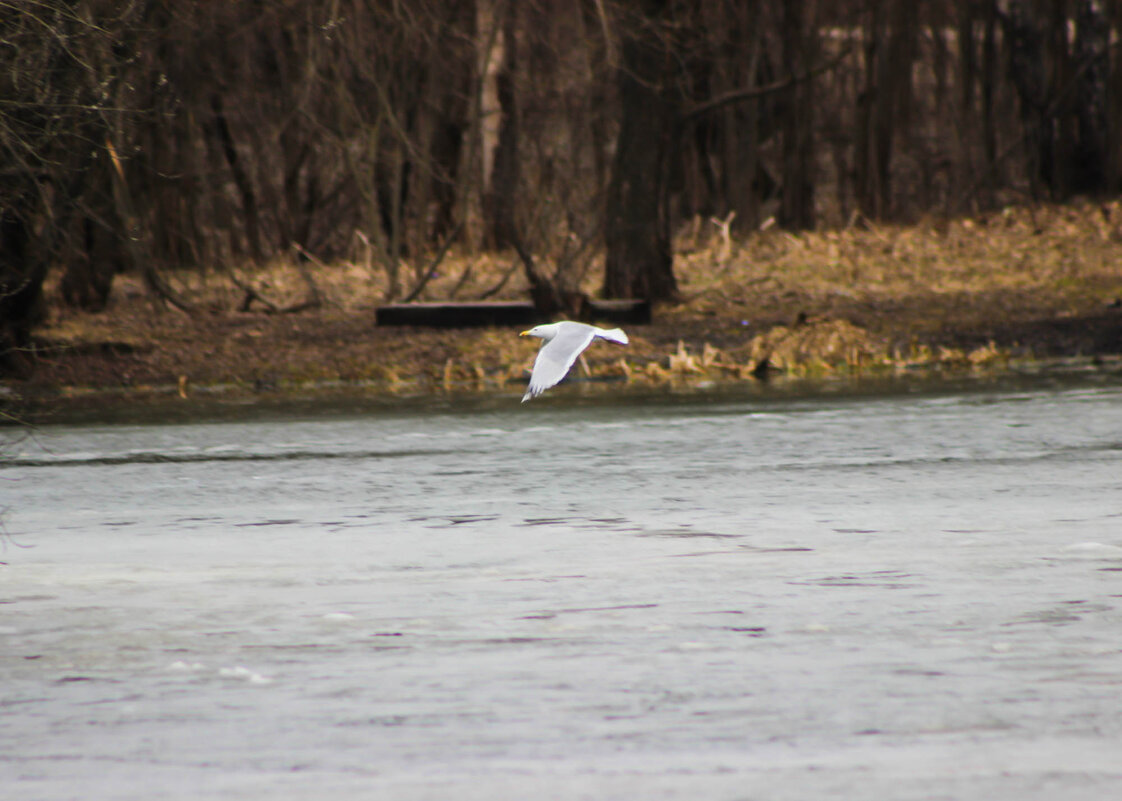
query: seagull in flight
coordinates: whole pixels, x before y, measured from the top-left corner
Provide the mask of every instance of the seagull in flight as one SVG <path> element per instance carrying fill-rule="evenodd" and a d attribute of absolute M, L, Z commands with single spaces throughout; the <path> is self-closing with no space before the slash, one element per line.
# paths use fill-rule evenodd
<path fill-rule="evenodd" d="M 568 372 L 580 354 L 597 338 L 625 345 L 630 341 L 621 328 L 605 329 L 578 322 L 564 321 L 556 323 L 539 325 L 520 333 L 520 336 L 538 337 L 543 341 L 534 363 L 527 391 L 522 398 L 522 403 L 539 395 L 562 380 Z"/>

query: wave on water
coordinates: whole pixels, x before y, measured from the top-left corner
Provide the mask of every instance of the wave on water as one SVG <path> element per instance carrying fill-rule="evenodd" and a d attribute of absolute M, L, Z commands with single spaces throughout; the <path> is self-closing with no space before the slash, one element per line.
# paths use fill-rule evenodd
<path fill-rule="evenodd" d="M 119 465 L 233 462 L 288 461 L 338 459 L 366 460 L 449 455 L 457 452 L 450 450 L 401 450 L 377 451 L 373 450 L 351 451 L 300 450 L 273 452 L 191 452 L 187 453 L 141 452 L 118 454 L 77 455 L 34 457 L 17 457 L 5 460 L 0 468 L 31 467 L 114 466 Z"/>

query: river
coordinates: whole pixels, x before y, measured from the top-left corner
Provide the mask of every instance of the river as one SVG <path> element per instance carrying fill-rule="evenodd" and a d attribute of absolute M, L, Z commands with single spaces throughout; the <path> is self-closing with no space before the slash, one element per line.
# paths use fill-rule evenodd
<path fill-rule="evenodd" d="M 1002 381 L 938 390 L 916 385 L 814 392 L 720 391 L 663 395 L 561 388 L 530 404 L 504 397 L 262 410 L 237 406 L 191 419 L 58 423 L 17 440 L 8 428 L 0 479 L 5 535 L 0 567 L 0 796 L 23 799 L 674 799 L 1099 799 L 1122 796 L 1122 381 L 1093 375 L 1057 380 Z"/>

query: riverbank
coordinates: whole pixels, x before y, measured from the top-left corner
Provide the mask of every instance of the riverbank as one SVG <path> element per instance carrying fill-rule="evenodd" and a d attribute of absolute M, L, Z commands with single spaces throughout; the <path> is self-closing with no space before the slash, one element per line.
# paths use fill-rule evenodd
<path fill-rule="evenodd" d="M 1040 359 L 1100 359 L 1122 354 L 1122 206 L 1116 202 L 1008 209 L 972 218 L 907 226 L 854 225 L 847 230 L 794 234 L 769 228 L 740 241 L 723 239 L 712 224 L 680 237 L 675 250 L 681 301 L 656 307 L 651 325 L 628 327 L 631 346 L 596 345 L 574 376 L 653 384 L 760 380 L 770 375 L 881 374 L 921 369 L 949 372 L 995 370 Z M 280 263 L 261 270 L 170 276 L 195 309 L 189 314 L 157 306 L 134 277 L 119 276 L 107 310 L 92 315 L 62 308 L 49 285 L 50 315 L 36 337 L 36 366 L 29 378 L 4 383 L 5 395 L 39 411 L 92 398 L 129 400 L 157 395 L 188 398 L 200 392 L 247 399 L 344 391 L 383 395 L 418 395 L 456 391 L 515 391 L 524 381 L 538 344 L 506 329 L 440 330 L 375 326 L 374 311 L 385 293 L 384 276 L 368 264 L 321 265 L 310 274 Z M 446 259 L 422 299 L 475 299 L 510 272 L 511 257 Z M 515 270 L 496 299 L 524 299 L 526 287 Z M 245 304 L 248 286 L 264 299 Z M 276 310 L 303 305 L 304 310 L 287 313 Z M 594 292 L 596 275 L 585 288 Z"/>

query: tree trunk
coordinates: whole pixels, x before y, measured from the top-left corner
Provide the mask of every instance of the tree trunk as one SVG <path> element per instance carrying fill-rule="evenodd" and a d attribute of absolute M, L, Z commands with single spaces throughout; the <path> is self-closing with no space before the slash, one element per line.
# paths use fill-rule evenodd
<path fill-rule="evenodd" d="M 1042 184 L 1051 191 L 1055 187 L 1056 179 L 1051 116 L 1047 108 L 1045 47 L 1040 27 L 1027 5 L 1021 2 L 1008 2 L 1002 10 L 1001 19 L 1003 36 L 1008 48 L 1010 77 L 1018 96 L 1027 147 L 1029 177 L 1035 195 Z"/>
<path fill-rule="evenodd" d="M 866 14 L 863 33 L 864 87 L 857 98 L 857 126 L 855 156 L 856 201 L 861 213 L 871 217 L 879 217 L 883 209 L 884 189 L 880 184 L 881 175 L 876 167 L 879 142 L 876 123 L 879 107 L 883 102 L 883 91 L 880 85 L 883 38 L 882 5 L 881 0 L 872 0 Z"/>
<path fill-rule="evenodd" d="M 71 248 L 65 271 L 59 283 L 60 296 L 67 305 L 88 311 L 102 311 L 106 307 L 115 275 L 124 269 L 125 257 L 117 232 L 106 229 L 104 221 L 94 220 L 87 216 L 78 222 L 81 245 Z"/>
<path fill-rule="evenodd" d="M 863 212 L 870 217 L 887 217 L 893 209 L 892 166 L 894 150 L 899 140 L 907 136 L 913 100 L 912 70 L 917 38 L 917 10 L 913 0 L 873 0 L 865 28 L 866 70 L 866 89 L 860 101 L 861 128 L 858 140 L 858 203 Z"/>
<path fill-rule="evenodd" d="M 488 190 L 484 205 L 489 245 L 499 249 L 512 246 L 518 238 L 515 210 L 518 202 L 518 188 L 521 180 L 518 147 L 520 130 L 515 81 L 519 67 L 517 34 L 518 4 L 496 5 L 504 16 L 502 27 L 502 62 L 495 78 L 496 97 L 501 117 L 493 159 Z"/>
<path fill-rule="evenodd" d="M 33 363 L 28 348 L 31 329 L 42 320 L 45 314 L 42 297 L 42 286 L 46 275 L 45 262 L 33 251 L 31 227 L 28 221 L 0 207 L 0 376 L 24 377 L 30 373 Z"/>
<path fill-rule="evenodd" d="M 796 230 L 811 229 L 815 226 L 813 128 L 814 121 L 813 106 L 814 101 L 813 80 L 801 80 L 792 87 L 783 122 L 783 170 L 778 221 L 784 228 Z M 782 46 L 784 66 L 788 76 L 792 78 L 809 70 L 815 62 L 816 49 L 814 40 L 813 0 L 809 12 L 805 0 L 788 0 L 784 5 L 783 36 Z"/>
<path fill-rule="evenodd" d="M 984 4 L 984 33 L 982 53 L 982 130 L 984 157 L 984 173 L 987 177 L 983 185 L 983 202 L 988 206 L 994 203 L 994 189 L 997 182 L 995 171 L 998 167 L 997 160 L 998 155 L 995 104 L 998 82 L 997 29 L 997 18 L 994 0 Z"/>
<path fill-rule="evenodd" d="M 670 4 L 667 0 L 645 0 L 640 17 L 621 20 L 621 62 L 617 70 L 621 120 L 607 199 L 605 234 L 606 252 L 604 295 L 611 298 L 671 299 L 678 290 L 672 269 L 672 257 L 666 196 L 667 163 L 678 111 L 669 96 L 672 55 L 660 29 L 661 18 Z"/>
<path fill-rule="evenodd" d="M 1076 117 L 1077 125 L 1075 151 L 1072 155 L 1073 189 L 1077 192 L 1099 193 L 1105 191 L 1111 183 L 1107 142 L 1107 113 L 1110 58 L 1110 24 L 1105 9 L 1094 0 L 1079 0 L 1076 15 L 1076 33 L 1073 48 L 1074 52 Z"/>
<path fill-rule="evenodd" d="M 1110 49 L 1109 61 L 1107 67 L 1108 76 L 1106 109 L 1107 183 L 1106 191 L 1116 193 L 1122 191 L 1122 53 L 1117 46 Z M 1122 38 L 1122 3 L 1114 2 L 1109 9 L 1109 17 L 1107 21 L 1111 30 L 1110 38 L 1115 42 Z"/>
<path fill-rule="evenodd" d="M 219 143 L 242 204 L 243 227 L 250 256 L 256 262 L 260 263 L 265 256 L 261 238 L 257 196 L 252 181 L 240 159 L 229 127 L 221 96 L 218 92 L 214 92 L 209 100 L 212 114 L 211 125 L 215 137 Z"/>

